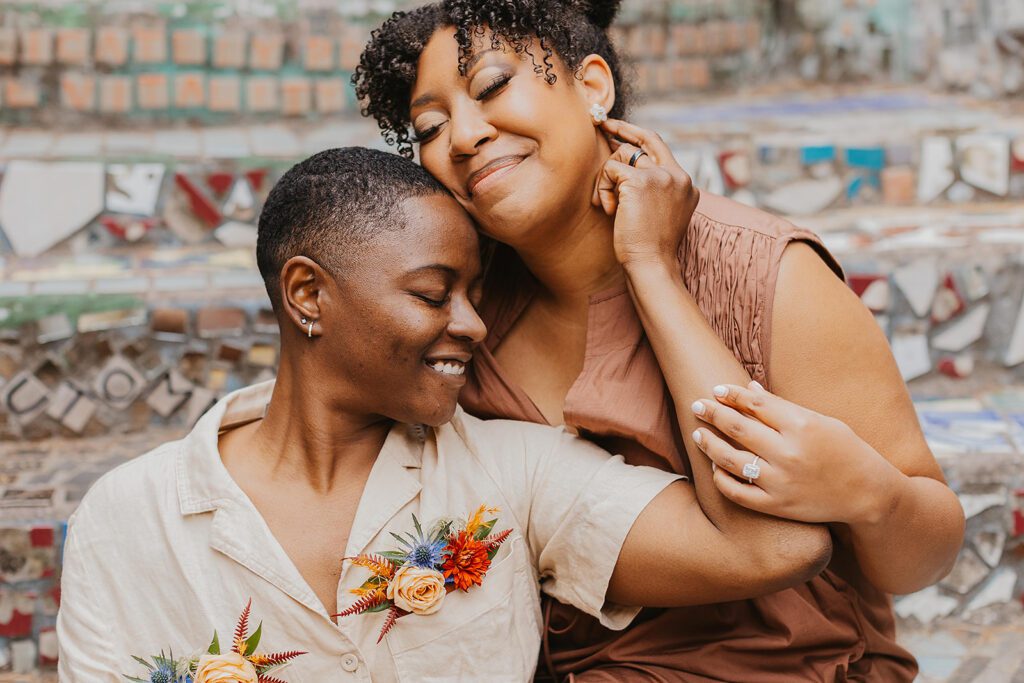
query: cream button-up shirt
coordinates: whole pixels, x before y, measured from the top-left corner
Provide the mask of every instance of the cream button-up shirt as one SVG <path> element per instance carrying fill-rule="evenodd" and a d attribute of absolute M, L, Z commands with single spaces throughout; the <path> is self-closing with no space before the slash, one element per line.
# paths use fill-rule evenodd
<path fill-rule="evenodd" d="M 335 623 L 272 534 L 262 516 L 224 468 L 218 450 L 218 433 L 262 417 L 273 388 L 272 382 L 234 392 L 211 409 L 184 440 L 168 443 L 112 471 L 94 485 L 70 521 L 62 580 L 62 604 L 58 619 L 60 681 L 64 683 L 110 683 L 146 673 L 130 655 L 147 656 L 171 649 L 176 656 L 207 648 L 215 629 L 226 652 L 241 609 L 253 599 L 252 625 L 264 622 L 259 651 L 307 650 L 275 676 L 291 683 L 326 683 L 330 681 L 529 681 L 534 673 L 541 637 L 540 590 L 596 616 L 609 628 L 624 629 L 639 610 L 608 604 L 605 593 L 623 541 L 640 512 L 677 476 L 653 469 L 631 467 L 602 450 L 559 429 L 512 421 L 480 421 L 459 411 L 450 423 L 424 432 L 397 425 L 391 430 L 373 467 L 356 512 L 345 556 L 397 548 L 390 534 L 412 531 L 412 513 L 422 520 L 467 516 L 483 503 L 500 508 L 497 530 L 512 529 L 479 587 L 450 593 L 437 613 L 402 617 L 379 645 L 375 643 L 386 613 L 349 616 Z M 368 578 L 366 570 L 344 563 L 338 587 L 339 610 L 356 601 L 349 591 Z"/>

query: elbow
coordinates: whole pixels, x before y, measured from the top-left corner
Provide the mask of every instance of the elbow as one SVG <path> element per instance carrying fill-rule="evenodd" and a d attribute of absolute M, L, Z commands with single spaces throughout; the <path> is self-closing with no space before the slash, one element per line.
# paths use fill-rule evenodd
<path fill-rule="evenodd" d="M 963 548 L 966 520 L 962 507 L 957 502 L 957 507 L 953 512 L 946 532 L 942 534 L 941 540 L 929 545 L 915 563 L 911 563 L 912 571 L 893 563 L 884 564 L 882 570 L 871 568 L 864 573 L 871 583 L 881 591 L 895 595 L 906 595 L 920 591 L 939 582 L 952 572 Z"/>
<path fill-rule="evenodd" d="M 833 553 L 833 543 L 831 534 L 827 526 L 822 525 L 813 529 L 814 533 L 810 537 L 806 551 L 802 556 L 799 570 L 802 575 L 800 582 L 806 582 L 822 573 L 830 564 Z"/>
<path fill-rule="evenodd" d="M 820 574 L 829 564 L 832 558 L 833 548 L 832 537 L 827 527 L 823 525 L 804 525 L 797 534 L 788 534 L 780 540 L 768 561 L 770 573 L 777 581 L 777 590 L 805 583 Z"/>

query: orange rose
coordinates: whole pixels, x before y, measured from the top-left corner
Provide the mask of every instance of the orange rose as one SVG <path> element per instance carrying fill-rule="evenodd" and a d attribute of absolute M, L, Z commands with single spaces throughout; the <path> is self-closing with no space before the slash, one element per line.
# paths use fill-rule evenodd
<path fill-rule="evenodd" d="M 200 658 L 194 679 L 194 683 L 258 683 L 258 675 L 253 664 L 237 653 L 229 652 L 219 655 L 205 654 Z"/>

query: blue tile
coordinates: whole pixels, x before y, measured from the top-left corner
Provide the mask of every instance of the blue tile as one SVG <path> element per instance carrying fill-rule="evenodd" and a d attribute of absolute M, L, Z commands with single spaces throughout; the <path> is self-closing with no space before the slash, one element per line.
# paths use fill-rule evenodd
<path fill-rule="evenodd" d="M 827 146 L 811 146 L 803 147 L 801 151 L 801 162 L 805 165 L 811 165 L 824 162 L 830 162 L 835 160 L 836 156 L 836 150 L 834 146 L 829 145 Z"/>
<path fill-rule="evenodd" d="M 865 168 L 877 171 L 881 171 L 885 166 L 885 150 L 882 148 L 874 148 L 848 148 L 846 151 L 846 161 L 848 165 L 856 167 Z"/>

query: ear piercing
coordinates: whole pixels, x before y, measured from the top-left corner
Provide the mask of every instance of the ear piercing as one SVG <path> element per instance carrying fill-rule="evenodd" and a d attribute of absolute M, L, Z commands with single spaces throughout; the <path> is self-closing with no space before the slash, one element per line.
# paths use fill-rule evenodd
<path fill-rule="evenodd" d="M 608 116 L 606 108 L 598 103 L 594 103 L 590 109 L 590 114 L 596 125 L 608 120 Z"/>
<path fill-rule="evenodd" d="M 301 317 L 301 322 L 304 326 L 308 323 L 307 337 L 311 339 L 313 335 L 312 336 L 314 321 L 310 320 L 305 317 Z"/>

